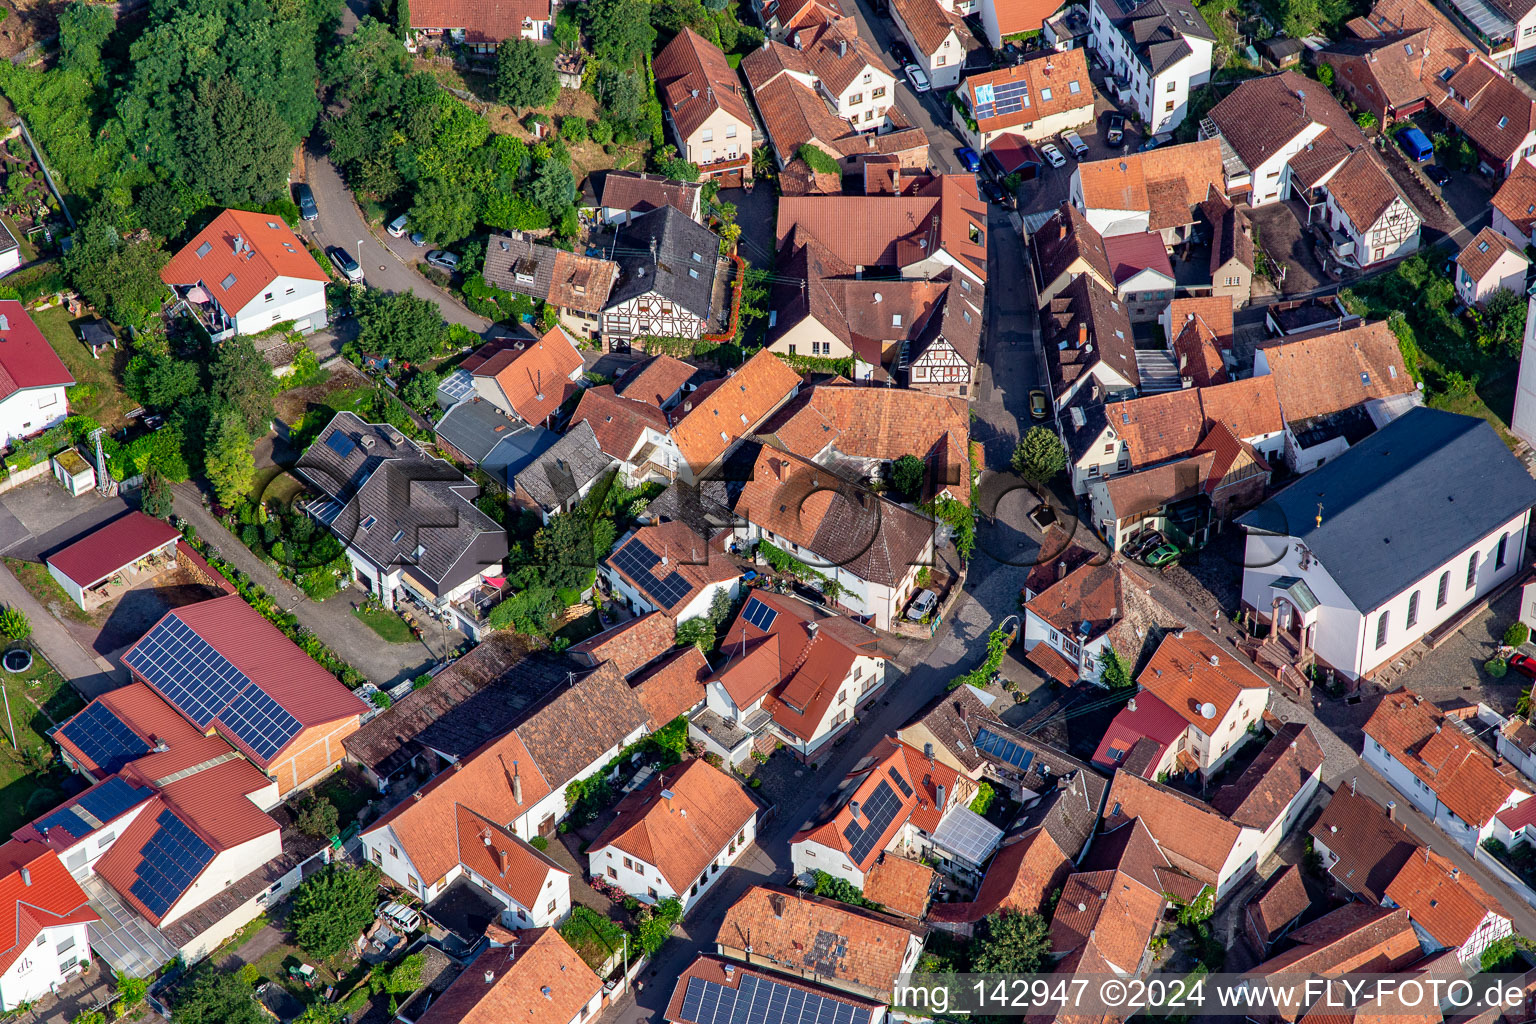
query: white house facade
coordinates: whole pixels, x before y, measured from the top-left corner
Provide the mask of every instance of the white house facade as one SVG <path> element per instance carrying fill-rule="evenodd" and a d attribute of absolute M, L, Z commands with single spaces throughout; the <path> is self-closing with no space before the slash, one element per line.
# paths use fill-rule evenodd
<path fill-rule="evenodd" d="M 1089 13 L 1090 44 L 1107 66 L 1114 79 L 1110 88 L 1133 107 L 1151 134 L 1173 131 L 1186 117 L 1191 92 L 1210 81 L 1214 36 L 1196 9 L 1182 0 L 1154 5 L 1154 10 L 1139 10 L 1128 2 L 1124 11 L 1115 0 L 1090 0 Z M 1183 41 L 1183 52 L 1165 46 L 1170 36 Z"/>
<path fill-rule="evenodd" d="M 0 976 L 0 1012 L 17 1012 L 23 1004 L 33 1003 L 55 992 L 74 979 L 90 964 L 91 949 L 87 923 L 48 926 L 39 931 L 32 943 Z"/>

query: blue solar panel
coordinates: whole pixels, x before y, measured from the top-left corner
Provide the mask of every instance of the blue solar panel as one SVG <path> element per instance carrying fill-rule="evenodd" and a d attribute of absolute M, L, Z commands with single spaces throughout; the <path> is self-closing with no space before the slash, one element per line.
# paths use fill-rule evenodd
<path fill-rule="evenodd" d="M 989 87 L 983 86 L 976 89 L 976 105 L 975 116 L 980 119 L 1020 112 L 1031 105 L 1027 80 L 1019 80 Z"/>
<path fill-rule="evenodd" d="M 147 681 L 200 728 L 204 728 L 252 681 L 175 615 L 167 616 L 123 656 L 123 663 Z"/>
<path fill-rule="evenodd" d="M 753 626 L 765 632 L 769 630 L 776 619 L 778 613 L 775 609 L 753 596 L 746 606 L 743 612 L 744 619 Z"/>
<path fill-rule="evenodd" d="M 901 791 L 904 797 L 910 798 L 913 794 L 913 790 L 905 779 L 897 770 L 893 765 L 888 768 L 888 774 L 892 781 Z"/>
<path fill-rule="evenodd" d="M 1027 770 L 1035 754 L 1016 743 L 985 728 L 977 728 L 974 746 L 983 752 L 1006 762 L 1022 770 Z"/>
<path fill-rule="evenodd" d="M 81 796 L 75 803 L 103 823 L 110 821 L 143 801 L 152 795 L 150 790 L 136 787 L 120 777 L 114 777 Z"/>
<path fill-rule="evenodd" d="M 269 760 L 302 729 L 302 724 L 256 684 L 252 684 L 244 691 L 219 715 L 219 719 L 262 760 Z"/>
<path fill-rule="evenodd" d="M 57 732 L 69 741 L 104 774 L 114 774 L 128 763 L 148 753 L 150 747 L 102 703 L 92 704 L 62 726 Z"/>
<path fill-rule="evenodd" d="M 683 600 L 692 589 L 692 585 L 674 570 L 659 578 L 654 571 L 661 562 L 661 557 L 640 542 L 630 542 L 611 556 L 614 565 L 636 583 L 647 596 L 666 610 L 672 610 Z"/>
<path fill-rule="evenodd" d="M 701 978 L 690 978 L 685 991 L 679 1020 L 688 1024 L 869 1024 L 871 1013 L 869 1009 L 826 995 L 756 975 L 744 975 L 734 988 Z"/>
<path fill-rule="evenodd" d="M 162 917 L 180 897 L 213 858 L 215 852 L 168 808 L 160 813 L 156 821 L 157 830 L 143 849 L 136 879 L 129 891 L 155 916 Z"/>
<path fill-rule="evenodd" d="M 339 430 L 335 430 L 326 439 L 326 446 L 341 458 L 346 458 L 356 450 L 356 442 L 349 436 Z"/>
<path fill-rule="evenodd" d="M 72 807 L 58 810 L 37 821 L 34 826 L 46 837 L 51 829 L 61 828 L 72 837 L 77 840 L 88 835 L 94 830 L 94 826 L 87 822 Z"/>
<path fill-rule="evenodd" d="M 856 864 L 862 863 L 874 849 L 875 845 L 890 825 L 902 806 L 901 800 L 897 798 L 889 783 L 882 780 L 860 809 L 869 824 L 861 826 L 856 815 L 845 828 L 844 834 L 850 845 L 849 855 Z"/>

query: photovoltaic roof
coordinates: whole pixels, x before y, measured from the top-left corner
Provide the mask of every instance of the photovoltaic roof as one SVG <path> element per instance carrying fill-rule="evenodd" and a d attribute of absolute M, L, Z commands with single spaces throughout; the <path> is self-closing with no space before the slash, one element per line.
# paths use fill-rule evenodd
<path fill-rule="evenodd" d="M 1022 771 L 1027 770 L 1034 756 L 1033 751 L 1027 750 L 1018 744 L 987 729 L 979 727 L 976 731 L 975 746 L 981 751 L 1014 766 Z"/>
<path fill-rule="evenodd" d="M 746 974 L 735 989 L 706 979 L 690 978 L 681 1009 L 682 1018 L 693 1024 L 868 1024 L 872 1015 L 868 1009 L 762 977 Z"/>
<path fill-rule="evenodd" d="M 747 604 L 742 615 L 746 621 L 766 633 L 772 626 L 778 614 L 777 610 L 754 597 Z"/>
<path fill-rule="evenodd" d="M 1031 105 L 1027 79 L 1018 80 L 995 85 L 982 85 L 976 87 L 976 109 L 974 115 L 978 120 L 1020 112 Z"/>
<path fill-rule="evenodd" d="M 98 702 L 92 704 L 58 729 L 58 733 L 67 739 L 105 774 L 115 774 L 130 762 L 149 753 L 149 746 L 106 706 Z"/>
<path fill-rule="evenodd" d="M 868 821 L 868 825 L 860 825 L 857 816 L 844 828 L 844 836 L 850 845 L 850 855 L 856 863 L 862 863 L 873 850 L 902 807 L 902 802 L 895 794 L 888 782 L 882 780 L 865 803 L 859 808 L 862 814 Z"/>
<path fill-rule="evenodd" d="M 654 571 L 661 562 L 660 556 L 643 544 L 633 542 L 627 544 L 612 556 L 613 564 L 638 584 L 648 595 L 665 609 L 671 610 L 685 597 L 692 588 L 688 581 L 673 569 L 659 578 Z"/>
<path fill-rule="evenodd" d="M 136 878 L 130 888 L 132 895 L 157 917 L 163 916 L 190 886 L 213 858 L 214 850 L 190 829 L 173 811 L 166 809 L 161 812 L 156 821 L 156 831 L 144 847 Z"/>
<path fill-rule="evenodd" d="M 263 760 L 271 758 L 302 730 L 302 724 L 266 692 L 173 613 L 160 622 L 124 656 L 123 661 L 199 727 L 205 729 L 216 719 Z"/>
<path fill-rule="evenodd" d="M 85 837 L 152 796 L 152 791 L 135 786 L 120 777 L 113 777 L 79 797 L 73 804 L 59 809 L 35 822 L 34 827 L 46 837 L 51 829 L 61 828 L 76 840 Z"/>

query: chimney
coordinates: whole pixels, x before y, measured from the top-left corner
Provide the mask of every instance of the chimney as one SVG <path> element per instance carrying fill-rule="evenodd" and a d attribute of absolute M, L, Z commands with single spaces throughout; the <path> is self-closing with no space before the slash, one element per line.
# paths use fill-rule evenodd
<path fill-rule="evenodd" d="M 153 748 L 153 752 L 158 753 L 163 753 L 169 751 L 169 744 L 163 739 L 158 739 Z"/>
<path fill-rule="evenodd" d="M 849 804 L 850 813 L 853 819 L 857 820 L 860 812 L 860 803 L 856 800 L 852 800 Z"/>
<path fill-rule="evenodd" d="M 846 56 L 847 48 L 847 42 L 845 38 L 839 40 L 838 49 L 840 58 Z"/>
<path fill-rule="evenodd" d="M 734 965 L 730 964 L 723 964 L 723 971 L 727 978 L 730 978 L 734 973 Z"/>
<path fill-rule="evenodd" d="M 522 806 L 523 800 L 522 785 L 519 770 L 518 762 L 514 761 L 514 772 L 512 782 L 512 790 L 515 803 Z"/>
<path fill-rule="evenodd" d="M 237 234 L 233 237 L 232 241 L 233 253 L 238 256 L 241 252 L 243 247 L 243 240 L 242 236 Z"/>
<path fill-rule="evenodd" d="M 30 887 L 32 884 L 32 877 L 29 867 L 21 867 L 20 873 L 24 886 Z"/>
<path fill-rule="evenodd" d="M 934 748 L 932 742 L 925 742 L 923 750 L 925 756 L 931 765 L 932 765 L 934 758 Z"/>
<path fill-rule="evenodd" d="M 1386 812 L 1388 820 L 1394 822 L 1397 820 L 1396 815 L 1396 800 L 1389 800 L 1386 806 Z"/>
<path fill-rule="evenodd" d="M 1458 867 L 1452 866 L 1450 870 L 1451 876 L 1453 880 L 1459 879 L 1460 871 Z"/>
<path fill-rule="evenodd" d="M 785 906 L 785 898 L 783 894 L 779 893 L 770 893 L 770 902 L 776 919 L 782 919 L 784 914 Z"/>
<path fill-rule="evenodd" d="M 807 632 L 813 639 L 816 635 L 819 627 L 819 623 L 813 621 L 806 623 L 805 627 Z"/>
<path fill-rule="evenodd" d="M 936 803 L 935 806 L 942 811 L 946 806 L 946 787 L 942 784 L 937 787 Z"/>
<path fill-rule="evenodd" d="M 498 847 L 497 851 L 499 871 L 502 877 L 506 876 L 509 866 L 509 855 L 506 849 Z"/>
<path fill-rule="evenodd" d="M 1219 665 L 1219 656 L 1213 653 L 1209 657 L 1209 661 L 1210 665 L 1214 667 Z"/>

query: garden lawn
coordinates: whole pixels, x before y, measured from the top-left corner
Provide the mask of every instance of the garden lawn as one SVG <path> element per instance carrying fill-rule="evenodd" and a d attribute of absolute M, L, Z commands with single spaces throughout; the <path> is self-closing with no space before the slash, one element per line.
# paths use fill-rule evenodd
<path fill-rule="evenodd" d="M 57 616 L 65 615 L 78 622 L 91 623 L 91 616 L 73 601 L 41 563 L 6 557 L 5 565 L 30 594 Z"/>
<path fill-rule="evenodd" d="M 119 362 L 126 366 L 129 354 L 124 347 L 104 353 L 101 359 L 93 359 L 74 331 L 68 311 L 62 305 L 30 314 L 40 330 L 74 377 L 78 385 L 91 385 L 96 391 L 89 399 L 81 399 L 78 392 L 70 396 L 70 411 L 91 417 L 110 430 L 127 425 L 126 412 L 137 407 L 122 389 L 117 373 Z"/>
<path fill-rule="evenodd" d="M 46 733 L 82 708 L 85 702 L 35 650 L 33 664 L 26 672 L 15 674 L 0 669 L 0 684 L 9 707 L 9 719 L 0 722 L 0 746 L 6 754 L 0 758 L 0 829 L 9 834 L 69 796 L 71 777 L 54 758 L 53 747 Z M 20 749 L 31 752 L 24 760 L 15 756 L 11 743 L 12 726 Z"/>
<path fill-rule="evenodd" d="M 414 639 L 414 635 L 405 621 L 395 612 L 388 610 L 374 610 L 356 609 L 353 614 L 388 643 L 397 644 L 409 643 Z"/>

